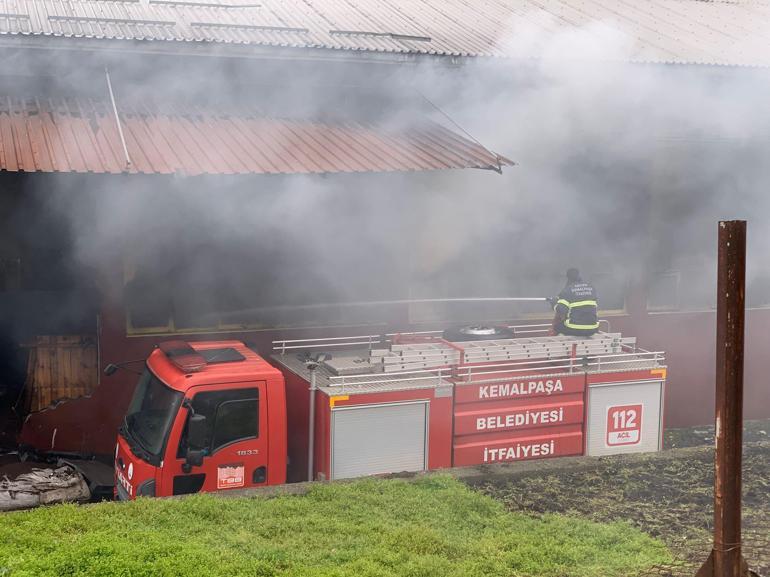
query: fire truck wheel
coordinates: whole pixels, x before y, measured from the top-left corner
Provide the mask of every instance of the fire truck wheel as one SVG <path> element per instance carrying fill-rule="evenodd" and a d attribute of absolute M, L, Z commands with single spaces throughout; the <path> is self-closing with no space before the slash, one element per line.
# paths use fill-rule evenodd
<path fill-rule="evenodd" d="M 453 342 L 476 341 L 488 340 L 509 339 L 514 337 L 513 331 L 506 327 L 475 325 L 468 325 L 470 326 L 454 327 L 448 329 L 443 332 L 442 338 L 448 341 Z"/>

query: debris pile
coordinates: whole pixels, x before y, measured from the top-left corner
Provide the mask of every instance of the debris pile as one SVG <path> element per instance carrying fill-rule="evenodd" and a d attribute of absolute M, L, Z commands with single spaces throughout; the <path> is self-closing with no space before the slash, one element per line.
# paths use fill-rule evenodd
<path fill-rule="evenodd" d="M 64 466 L 54 469 L 34 469 L 30 472 L 19 475 L 14 479 L 10 479 L 6 476 L 0 482 L 0 511 L 7 511 L 32 508 L 43 505 L 66 502 L 81 502 L 88 501 L 90 497 L 90 492 L 87 484 L 81 475 L 70 466 Z"/>

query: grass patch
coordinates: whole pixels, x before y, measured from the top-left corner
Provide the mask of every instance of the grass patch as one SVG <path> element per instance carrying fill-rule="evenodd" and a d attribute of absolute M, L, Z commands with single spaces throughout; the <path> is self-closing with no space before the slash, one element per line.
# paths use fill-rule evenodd
<path fill-rule="evenodd" d="M 713 538 L 713 447 L 704 447 L 656 453 L 612 456 L 600 459 L 580 468 L 567 464 L 562 468 L 522 475 L 483 479 L 473 482 L 485 493 L 499 500 L 513 513 L 542 514 L 565 514 L 600 523 L 622 520 L 664 542 L 683 565 L 673 574 L 693 576 L 710 552 Z M 742 528 L 743 555 L 749 562 L 750 567 L 762 575 L 770 576 L 770 443 L 754 443 L 743 446 L 743 478 Z"/>
<path fill-rule="evenodd" d="M 180 500 L 142 499 L 133 503 L 105 503 L 84 507 L 65 505 L 0 516 L 0 575 L 7 577 L 45 577 L 94 576 L 105 577 L 206 576 L 408 577 L 481 576 L 613 577 L 631 575 L 670 558 L 665 546 L 624 523 L 602 524 L 554 515 L 538 518 L 507 512 L 502 504 L 469 488 L 446 475 L 433 475 L 411 480 L 363 480 L 342 484 L 317 484 L 306 495 L 269 498 L 221 498 L 204 494 Z"/>

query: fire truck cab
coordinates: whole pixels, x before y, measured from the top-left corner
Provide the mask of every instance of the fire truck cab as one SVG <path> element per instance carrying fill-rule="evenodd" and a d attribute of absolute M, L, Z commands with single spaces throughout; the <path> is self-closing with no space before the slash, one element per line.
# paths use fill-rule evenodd
<path fill-rule="evenodd" d="M 240 342 L 230 341 L 188 343 L 181 340 L 162 343 L 152 352 L 139 379 L 133 398 L 119 431 L 115 457 L 115 496 L 125 501 L 140 496 L 168 496 L 284 483 L 286 479 L 287 447 L 285 386 L 282 373 Z"/>

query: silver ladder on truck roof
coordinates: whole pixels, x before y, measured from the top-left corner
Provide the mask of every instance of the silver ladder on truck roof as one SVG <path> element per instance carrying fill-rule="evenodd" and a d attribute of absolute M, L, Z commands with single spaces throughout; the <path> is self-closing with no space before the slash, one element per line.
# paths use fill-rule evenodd
<path fill-rule="evenodd" d="M 427 368 L 443 365 L 472 364 L 497 362 L 563 358 L 572 356 L 579 357 L 615 354 L 634 348 L 636 344 L 635 337 L 624 337 L 619 333 L 601 333 L 586 339 L 562 336 L 552 336 L 476 341 L 467 341 L 456 344 L 457 348 L 442 342 L 392 344 L 389 349 L 374 349 L 371 354 L 372 364 L 381 363 L 383 372 L 400 371 Z"/>
<path fill-rule="evenodd" d="M 293 364 L 295 351 L 336 350 L 331 360 L 322 363 L 325 386 L 342 388 L 352 392 L 359 388 L 381 387 L 385 389 L 397 386 L 400 381 L 413 383 L 436 381 L 437 385 L 450 376 L 455 382 L 510 378 L 511 374 L 526 375 L 546 371 L 550 373 L 595 372 L 622 370 L 652 369 L 665 366 L 665 353 L 658 351 L 649 351 L 639 348 L 634 337 L 623 337 L 618 333 L 599 333 L 588 339 L 564 336 L 526 337 L 485 341 L 467 341 L 450 345 L 439 340 L 430 342 L 394 343 L 404 336 L 441 336 L 441 331 L 419 333 L 378 335 L 273 341 L 274 351 L 279 352 L 278 361 Z M 529 325 L 530 335 L 542 326 L 547 331 L 549 325 Z M 461 354 L 466 357 L 461 363 Z"/>
<path fill-rule="evenodd" d="M 401 336 L 419 336 L 440 338 L 443 333 L 441 330 L 423 331 L 379 334 L 353 335 L 337 337 L 332 337 L 276 340 L 272 342 L 274 351 L 282 355 L 295 350 L 353 348 L 365 347 L 372 349 L 376 346 L 384 347 L 390 345 L 394 337 Z M 511 325 L 506 327 L 512 331 L 515 338 L 527 336 L 547 336 L 552 324 L 541 324 L 517 325 Z M 609 333 L 609 321 L 602 319 L 599 324 L 606 326 Z"/>
<path fill-rule="evenodd" d="M 441 331 L 424 332 L 273 341 L 273 349 L 284 357 L 291 352 L 319 350 L 334 352 L 331 358 L 322 363 L 330 385 L 343 384 L 391 382 L 400 379 L 430 379 L 431 375 L 463 379 L 483 375 L 493 378 L 502 373 L 517 373 L 538 372 L 544 369 L 571 372 L 578 370 L 597 371 L 616 369 L 652 368 L 663 366 L 666 358 L 664 352 L 648 351 L 637 347 L 636 337 L 624 337 L 619 333 L 600 332 L 589 338 L 562 336 L 522 336 L 518 338 L 450 343 L 440 339 Z M 550 325 L 517 325 L 520 332 L 528 335 L 546 333 Z M 417 342 L 401 342 L 406 337 Z M 422 341 L 423 337 L 435 337 Z"/>

